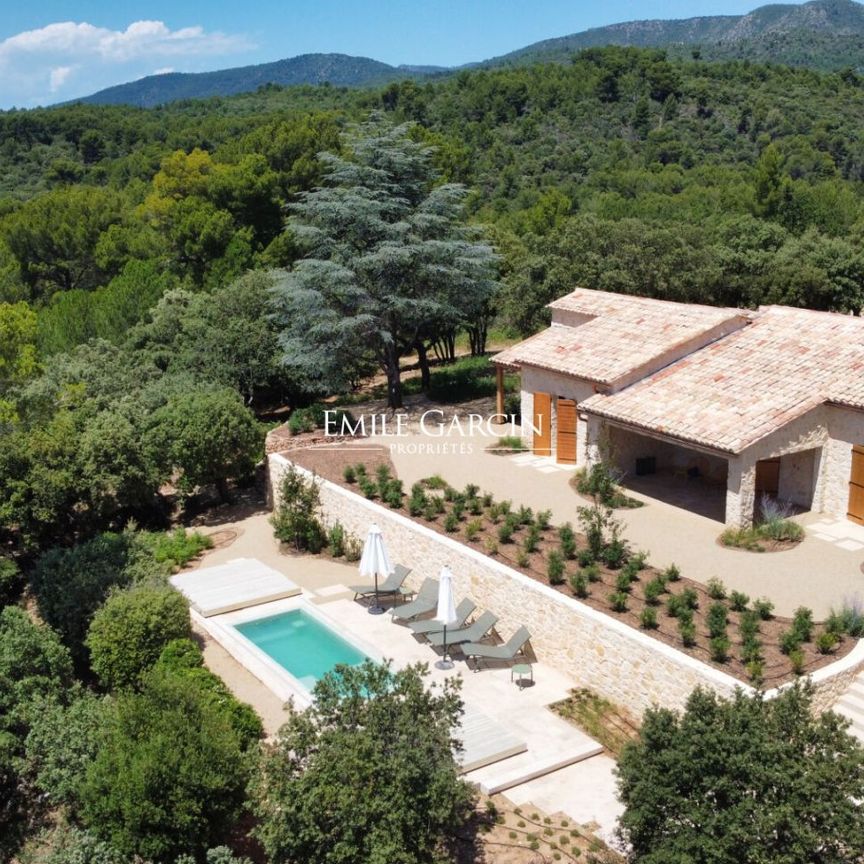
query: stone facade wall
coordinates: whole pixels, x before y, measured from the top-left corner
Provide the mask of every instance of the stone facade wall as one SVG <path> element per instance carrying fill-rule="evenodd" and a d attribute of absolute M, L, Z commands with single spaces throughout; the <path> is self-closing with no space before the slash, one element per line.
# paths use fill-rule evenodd
<path fill-rule="evenodd" d="M 538 659 L 571 678 L 577 686 L 587 687 L 640 717 L 653 704 L 680 709 L 695 686 L 709 687 L 729 697 L 737 687 L 748 689 L 742 682 L 531 578 L 488 556 L 336 484 L 320 480 L 322 511 L 327 524 L 337 521 L 354 534 L 363 537 L 372 521 L 380 526 L 392 560 L 414 568 L 408 582 L 416 589 L 425 577 L 436 577 L 445 563 L 452 569 L 457 596 L 470 596 L 479 607 L 498 615 L 498 633 L 505 639 L 521 624 L 532 633 L 532 644 Z M 836 684 L 828 670 L 821 670 L 820 702 L 826 705 L 846 688 Z M 267 463 L 271 489 L 278 490 L 280 476 L 290 463 L 282 454 L 271 454 Z M 852 664 L 844 657 L 844 672 L 864 665 L 864 653 Z"/>
<path fill-rule="evenodd" d="M 812 509 L 818 475 L 816 468 L 821 458 L 821 450 L 811 449 L 781 456 L 780 461 L 778 496 L 780 500 L 786 501 L 808 510 Z"/>

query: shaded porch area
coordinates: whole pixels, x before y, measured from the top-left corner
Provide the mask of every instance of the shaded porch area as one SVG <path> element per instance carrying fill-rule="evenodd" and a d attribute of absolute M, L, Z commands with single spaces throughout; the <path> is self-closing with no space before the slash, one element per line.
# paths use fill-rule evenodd
<path fill-rule="evenodd" d="M 622 487 L 723 524 L 726 519 L 726 496 L 728 477 L 728 461 L 715 455 L 682 446 L 620 427 L 608 424 L 601 449 L 608 451 L 604 455 L 620 472 Z"/>

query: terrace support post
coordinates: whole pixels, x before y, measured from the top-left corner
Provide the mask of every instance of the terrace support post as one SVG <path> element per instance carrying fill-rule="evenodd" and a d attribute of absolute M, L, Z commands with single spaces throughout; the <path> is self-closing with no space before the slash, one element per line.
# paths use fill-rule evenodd
<path fill-rule="evenodd" d="M 504 414 L 504 370 L 502 366 L 498 365 L 496 367 L 496 412 L 499 416 Z"/>

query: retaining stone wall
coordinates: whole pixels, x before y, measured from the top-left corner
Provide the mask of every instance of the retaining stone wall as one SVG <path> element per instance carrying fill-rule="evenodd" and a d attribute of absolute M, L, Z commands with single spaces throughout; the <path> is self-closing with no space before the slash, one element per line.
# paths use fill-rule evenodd
<path fill-rule="evenodd" d="M 541 583 L 484 554 L 347 489 L 319 478 L 322 510 L 326 524 L 337 522 L 361 538 L 373 521 L 380 526 L 392 561 L 414 568 L 408 582 L 416 589 L 425 577 L 437 577 L 443 564 L 451 567 L 457 596 L 470 596 L 480 608 L 490 610 L 500 618 L 496 628 L 505 640 L 521 624 L 532 633 L 532 645 L 539 660 L 571 678 L 576 686 L 585 686 L 639 717 L 653 704 L 679 710 L 695 686 L 709 687 L 727 697 L 737 689 L 751 690 L 739 680 Z M 864 665 L 864 640 L 850 654 L 812 676 L 817 688 L 817 706 L 821 711 L 833 704 Z M 269 488 L 278 494 L 281 476 L 290 463 L 283 454 L 270 454 L 268 462 Z"/>

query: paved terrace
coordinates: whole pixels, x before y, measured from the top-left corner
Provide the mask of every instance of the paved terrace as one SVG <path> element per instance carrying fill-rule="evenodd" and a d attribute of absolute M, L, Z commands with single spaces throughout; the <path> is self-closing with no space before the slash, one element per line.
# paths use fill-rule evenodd
<path fill-rule="evenodd" d="M 365 581 L 358 576 L 357 567 L 322 557 L 283 554 L 274 540 L 266 513 L 257 513 L 229 526 L 237 535 L 234 541 L 205 555 L 196 566 L 207 569 L 240 558 L 254 558 L 288 577 L 342 632 L 400 665 L 421 661 L 430 664 L 432 680 L 458 674 L 463 680 L 462 696 L 466 704 L 466 724 L 476 725 L 477 714 L 527 744 L 527 751 L 466 773 L 466 777 L 489 794 L 501 791 L 517 805 L 530 804 L 550 814 L 560 812 L 580 824 L 594 826 L 600 837 L 611 840 L 621 807 L 615 796 L 614 763 L 591 738 L 547 709 L 546 705 L 564 698 L 577 683 L 542 664 L 534 664 L 535 685 L 520 690 L 510 679 L 509 668 L 490 668 L 474 674 L 458 658 L 454 670 L 446 672 L 433 668 L 437 656 L 429 646 L 416 640 L 408 629 L 392 622 L 389 615 L 370 616 L 362 605 L 353 601 L 344 586 Z M 203 641 L 206 664 L 223 679 L 237 696 L 253 705 L 261 715 L 268 735 L 273 735 L 288 717 L 282 700 L 212 638 L 199 623 L 194 627 Z M 466 740 L 473 730 L 465 729 Z M 268 605 L 261 605 L 262 616 Z"/>
<path fill-rule="evenodd" d="M 793 549 L 762 554 L 721 547 L 717 541 L 724 525 L 705 515 L 698 515 L 634 490 L 631 494 L 647 503 L 639 509 L 616 511 L 625 526 L 624 535 L 635 549 L 646 550 L 653 565 L 663 567 L 675 562 L 686 576 L 704 583 L 716 575 L 732 589 L 741 590 L 752 597 L 767 596 L 774 604 L 779 615 L 791 615 L 798 606 L 810 606 L 819 620 L 857 593 L 864 600 L 864 529 L 849 522 L 809 513 L 796 518 L 808 531 L 805 540 Z M 494 439 L 480 437 L 464 438 L 454 434 L 435 439 L 417 434 L 396 439 L 371 439 L 391 449 L 391 457 L 406 490 L 416 481 L 437 473 L 459 489 L 471 481 L 497 497 L 540 509 L 552 509 L 553 521 L 578 523 L 577 508 L 587 503 L 568 485 L 574 471 L 530 454 L 503 455 L 484 452 Z"/>

